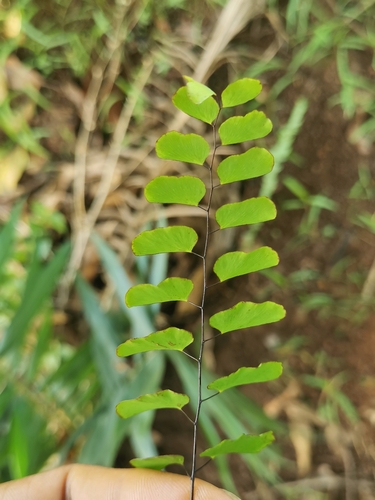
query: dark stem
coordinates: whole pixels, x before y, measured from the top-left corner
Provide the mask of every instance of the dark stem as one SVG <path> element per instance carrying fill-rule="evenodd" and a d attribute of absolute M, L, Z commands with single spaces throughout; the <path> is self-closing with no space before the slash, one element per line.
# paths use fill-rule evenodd
<path fill-rule="evenodd" d="M 192 251 L 191 253 L 194 255 L 196 255 L 198 257 L 203 259 L 203 256 L 197 253 Z"/>
<path fill-rule="evenodd" d="M 223 282 L 219 281 L 217 282 L 207 286 L 207 288 L 210 288 L 222 283 Z"/>
<path fill-rule="evenodd" d="M 196 358 L 185 351 L 181 351 L 181 352 L 196 362 L 198 361 L 197 358 Z"/>
<path fill-rule="evenodd" d="M 185 411 L 181 409 L 181 411 L 192 424 L 194 424 L 194 422 L 188 415 Z"/>
<path fill-rule="evenodd" d="M 213 165 L 217 148 L 216 137 L 216 125 L 218 116 L 212 126 L 213 128 L 213 154 L 209 168 L 210 176 L 210 187 L 206 213 L 206 231 L 203 255 L 203 286 L 201 308 L 201 323 L 200 342 L 199 355 L 197 360 L 198 368 L 197 380 L 198 384 L 197 391 L 197 406 L 195 418 L 193 426 L 193 445 L 192 458 L 191 481 L 191 489 L 190 500 L 194 500 L 194 492 L 195 478 L 197 470 L 197 443 L 198 424 L 202 402 L 202 367 L 205 339 L 205 313 L 204 309 L 206 298 L 208 276 L 207 269 L 207 254 L 210 235 L 210 211 L 212 202 L 213 190 Z"/>
<path fill-rule="evenodd" d="M 209 400 L 210 399 L 220 394 L 221 393 L 217 392 L 207 397 L 202 400 L 202 403 Z"/>
<path fill-rule="evenodd" d="M 209 464 L 207 463 L 210 463 L 212 459 L 210 457 L 210 459 L 206 461 L 203 465 L 199 467 L 196 471 L 197 472 L 202 469 L 207 465 Z"/>
<path fill-rule="evenodd" d="M 201 306 L 192 302 L 188 300 L 187 299 L 187 303 L 188 303 L 193 306 L 198 308 L 201 309 Z"/>

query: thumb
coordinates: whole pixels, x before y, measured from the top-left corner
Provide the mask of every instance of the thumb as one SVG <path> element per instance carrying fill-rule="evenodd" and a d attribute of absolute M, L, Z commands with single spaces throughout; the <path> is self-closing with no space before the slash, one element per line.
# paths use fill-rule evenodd
<path fill-rule="evenodd" d="M 141 469 L 112 469 L 101 467 L 78 465 L 73 465 L 67 479 L 67 489 L 68 494 L 65 500 L 101 500 L 105 498 L 109 500 L 190 500 L 190 479 L 186 476 L 163 472 Z M 233 500 L 233 495 L 204 481 L 196 479 L 194 500 Z"/>
<path fill-rule="evenodd" d="M 225 489 L 221 490 L 224 491 L 228 497 L 232 500 L 240 500 L 239 497 L 238 497 L 232 493 L 227 491 L 228 490 L 223 490 Z"/>

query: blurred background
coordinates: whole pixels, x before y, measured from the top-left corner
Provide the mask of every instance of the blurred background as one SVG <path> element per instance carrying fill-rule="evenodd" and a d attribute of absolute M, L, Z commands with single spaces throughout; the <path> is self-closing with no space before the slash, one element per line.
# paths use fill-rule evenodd
<path fill-rule="evenodd" d="M 244 500 L 305 499 L 375 499 L 375 317 L 374 313 L 375 271 L 375 148 L 375 0 L 50 0 L 1 0 L 0 11 L 0 481 L 14 479 L 64 463 L 76 462 L 127 467 L 131 458 L 164 453 L 184 454 L 190 467 L 191 425 L 179 412 L 165 411 L 121 421 L 114 409 L 117 402 L 162 388 L 195 392 L 195 369 L 188 359 L 178 354 L 151 353 L 129 361 L 115 357 L 116 346 L 131 336 L 141 336 L 170 325 L 198 331 L 198 314 L 185 303 L 127 310 L 123 298 L 129 286 L 144 281 L 158 283 L 168 274 L 201 280 L 201 266 L 192 256 L 179 254 L 134 260 L 130 242 L 140 230 L 182 222 L 202 231 L 202 215 L 190 207 L 173 206 L 163 209 L 147 204 L 143 196 L 144 185 L 157 175 L 191 172 L 206 178 L 198 167 L 156 159 L 154 141 L 169 129 L 210 135 L 205 125 L 177 113 L 170 100 L 188 74 L 219 92 L 232 80 L 245 76 L 260 79 L 264 88 L 257 101 L 235 111 L 240 115 L 259 107 L 274 123 L 274 132 L 257 144 L 269 148 L 276 160 L 273 172 L 263 178 L 231 185 L 221 192 L 216 204 L 238 201 L 260 193 L 273 198 L 278 208 L 278 219 L 261 227 L 245 227 L 218 234 L 208 259 L 209 265 L 226 250 L 248 250 L 266 244 L 278 251 L 281 263 L 277 268 L 227 282 L 209 292 L 208 314 L 243 300 L 273 300 L 286 306 L 288 316 L 282 322 L 227 335 L 208 344 L 205 362 L 205 379 L 270 360 L 283 361 L 285 374 L 278 381 L 231 391 L 207 402 L 201 424 L 200 449 L 245 432 L 275 431 L 277 443 L 257 456 L 229 457 L 210 463 L 199 475 L 240 495 Z M 244 146 L 223 148 L 222 155 L 244 151 Z"/>

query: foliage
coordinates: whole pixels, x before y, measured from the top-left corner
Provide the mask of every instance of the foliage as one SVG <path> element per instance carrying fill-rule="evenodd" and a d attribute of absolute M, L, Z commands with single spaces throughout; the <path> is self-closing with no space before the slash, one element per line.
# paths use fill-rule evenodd
<path fill-rule="evenodd" d="M 51 339 L 52 327 L 52 310 L 51 295 L 63 270 L 69 251 L 69 246 L 65 245 L 59 248 L 55 253 L 51 252 L 51 237 L 47 232 L 52 229 L 64 232 L 64 225 L 59 216 L 49 213 L 39 205 L 34 206 L 34 212 L 30 216 L 30 223 L 27 233 L 20 238 L 16 231 L 23 207 L 23 203 L 18 203 L 13 209 L 8 221 L 0 231 L 0 280 L 2 284 L 0 325 L 2 332 L 0 348 L 1 353 L 0 372 L 2 382 L 1 391 L 0 419 L 1 425 L 0 473 L 3 480 L 20 477 L 37 472 L 56 447 L 56 435 L 52 429 L 62 421 L 66 426 L 64 410 L 59 416 L 54 414 L 54 405 L 50 398 L 50 389 L 38 391 L 44 386 L 54 370 L 54 366 L 58 359 L 66 356 L 68 352 Z"/>
<path fill-rule="evenodd" d="M 206 311 L 205 304 L 211 270 L 207 268 L 207 251 L 212 242 L 210 216 L 215 191 L 213 165 L 216 152 L 220 145 L 234 144 L 264 137 L 272 130 L 272 124 L 262 111 L 253 111 L 243 116 L 229 117 L 218 126 L 220 112 L 223 107 L 233 107 L 254 99 L 261 90 L 261 82 L 246 78 L 230 84 L 222 93 L 220 104 L 209 106 L 217 113 L 209 115 L 213 131 L 213 150 L 209 161 L 210 148 L 205 139 L 196 134 L 166 133 L 157 141 L 156 152 L 160 159 L 178 160 L 205 166 L 210 171 L 210 181 L 207 192 L 203 183 L 196 178 L 188 176 L 174 178 L 165 176 L 157 177 L 145 187 L 147 201 L 167 204 L 179 202 L 178 195 L 180 189 L 183 204 L 191 205 L 206 212 L 206 231 L 204 236 L 203 255 L 192 251 L 199 237 L 194 230 L 185 226 L 172 226 L 143 232 L 133 240 L 133 252 L 137 255 L 153 255 L 161 253 L 182 252 L 193 253 L 202 259 L 203 269 L 203 286 L 201 292 L 201 305 L 195 304 L 201 314 L 201 326 L 199 338 L 199 354 L 196 359 L 184 350 L 192 341 L 192 334 L 183 330 L 172 328 L 152 333 L 144 338 L 126 342 L 117 349 L 118 355 L 123 356 L 162 349 L 169 351 L 178 350 L 192 358 L 197 364 L 198 391 L 194 398 L 197 402 L 194 419 L 190 419 L 194 429 L 191 476 L 192 486 L 190 498 L 194 498 L 194 483 L 197 470 L 197 432 L 201 409 L 206 401 L 224 391 L 240 385 L 272 380 L 279 377 L 282 371 L 281 363 L 265 363 L 257 368 L 243 367 L 236 372 L 211 382 L 207 388 L 216 392 L 204 398 L 202 390 L 202 375 L 204 348 L 208 340 L 205 336 Z M 241 329 L 277 322 L 285 316 L 285 308 L 272 302 L 255 303 L 249 302 L 240 302 L 229 309 L 216 313 L 209 318 L 210 325 L 222 334 Z M 265 197 L 258 197 L 235 203 L 224 204 L 216 210 L 215 219 L 219 230 L 268 221 L 275 218 L 276 210 L 272 201 Z M 190 279 L 173 277 L 165 279 L 156 285 L 142 284 L 131 287 L 126 294 L 126 305 L 130 307 L 173 301 L 187 301 L 194 287 L 194 283 Z M 213 269 L 221 282 L 238 276 L 277 265 L 279 256 L 272 249 L 264 247 L 250 253 L 230 252 L 218 258 Z M 272 156 L 265 150 L 253 147 L 244 154 L 226 158 L 219 166 L 217 175 L 221 185 L 244 179 L 258 177 L 271 170 L 273 162 Z M 117 413 L 124 419 L 155 409 L 170 408 L 181 410 L 189 401 L 189 396 L 168 390 L 164 390 L 153 394 L 145 394 L 133 399 L 127 399 L 117 405 Z M 207 101 L 213 101 L 213 90 L 187 77 L 186 88 L 178 90 L 173 101 L 176 106 L 196 118 L 207 119 Z M 271 431 L 257 436 L 244 434 L 238 438 L 225 440 L 201 453 L 201 457 L 211 457 L 231 453 L 257 453 L 272 442 L 274 438 Z M 184 458 L 172 456 L 169 463 L 181 463 Z M 142 468 L 143 461 L 137 459 L 132 464 Z M 159 463 L 155 456 L 151 461 L 154 467 Z M 165 464 L 166 456 L 162 456 L 160 466 Z M 147 468 L 150 459 L 145 462 Z"/>
<path fill-rule="evenodd" d="M 259 195 L 275 199 L 280 210 L 288 210 L 267 233 L 266 245 L 282 245 L 283 265 L 276 272 L 277 254 L 269 247 L 256 248 L 260 222 L 241 232 L 238 252 L 229 252 L 217 259 L 214 272 L 221 282 L 256 270 L 261 286 L 251 290 L 257 303 L 282 295 L 296 306 L 296 316 L 310 328 L 300 336 L 315 349 L 313 332 L 342 318 L 346 325 L 360 324 L 373 308 L 372 301 L 364 311 L 360 297 L 369 262 L 358 255 L 353 238 L 372 244 L 374 221 L 371 203 L 375 195 L 369 152 L 374 138 L 374 88 L 373 84 L 374 2 L 267 0 L 264 14 L 251 23 L 215 63 L 220 72 L 209 77 L 213 86 L 228 72 L 229 82 L 234 73 L 254 78 L 261 74 L 265 89 L 260 99 L 275 125 L 275 144 L 269 147 L 273 157 L 262 147 L 251 147 L 245 154 L 260 185 Z M 166 278 L 166 254 L 136 258 L 136 274 L 125 272 L 123 264 L 105 242 L 93 234 L 103 270 L 97 279 L 104 288 L 98 291 L 97 282 L 78 279 L 72 308 L 54 310 L 57 282 L 63 271 L 59 242 L 69 239 L 71 188 L 67 186 L 66 201 L 58 206 L 67 218 L 41 204 L 29 203 L 20 216 L 16 207 L 1 232 L 0 259 L 0 338 L 8 329 L 16 335 L 1 358 L 0 431 L 1 481 L 41 470 L 46 460 L 63 462 L 67 458 L 83 462 L 113 465 L 121 439 L 128 439 L 135 455 L 148 457 L 156 453 L 151 430 L 154 412 L 146 412 L 123 422 L 113 415 L 113 404 L 120 399 L 161 390 L 166 362 L 172 363 L 195 412 L 195 365 L 179 352 L 183 348 L 194 354 L 190 331 L 170 327 L 168 337 L 172 345 L 148 334 L 154 333 L 159 304 L 126 309 L 122 297 L 131 286 L 148 281 L 156 286 Z M 142 55 L 158 52 L 152 83 L 140 96 L 130 119 L 137 127 L 130 128 L 122 143 L 132 144 L 132 150 L 152 143 L 155 123 L 164 124 L 170 112 L 163 100 L 175 83 L 176 73 L 190 71 L 205 49 L 218 13 L 210 7 L 229 3 L 225 0 L 194 1 L 178 0 L 113 2 L 13 0 L 0 11 L 0 130 L 0 194 L 11 191 L 11 198 L 1 199 L 1 220 L 5 219 L 15 189 L 42 200 L 62 161 L 72 164 L 82 102 L 95 69 L 110 62 L 98 100 L 98 115 L 92 143 L 106 145 L 115 126 L 110 111 L 134 92 L 133 78 Z M 365 153 L 358 157 L 358 179 L 349 194 L 349 221 L 341 188 L 332 192 L 321 176 L 304 168 L 310 161 L 299 141 L 297 154 L 293 149 L 295 138 L 312 133 L 311 116 L 324 108 L 323 116 L 331 116 L 332 132 L 346 129 L 340 136 Z M 278 422 L 268 419 L 255 404 L 233 388 L 206 402 L 199 422 L 208 446 L 213 447 L 224 437 L 235 439 L 243 433 L 263 433 L 270 428 L 280 434 L 286 429 Z M 149 183 L 146 197 L 154 204 L 168 191 L 168 203 L 186 203 L 197 207 L 205 192 L 199 178 L 168 178 L 169 187 L 159 194 L 160 180 Z M 185 85 L 172 97 L 178 109 L 210 125 L 220 110 L 213 94 L 199 105 L 190 100 Z M 262 481 L 276 482 L 280 457 L 275 446 L 267 448 L 259 455 L 243 455 L 248 468 Z M 250 179 L 241 154 L 223 159 L 218 170 L 222 192 L 225 184 Z M 54 134 L 46 124 L 60 100 L 73 108 L 70 131 L 61 116 L 57 133 L 64 143 L 59 152 L 48 147 L 48 137 Z M 330 415 L 345 409 L 329 392 L 333 367 L 320 382 L 305 382 L 329 395 L 326 399 L 334 409 L 321 410 Z M 120 48 L 110 55 L 120 5 L 131 5 L 124 23 Z M 229 489 L 235 489 L 225 454 L 214 459 L 222 482 Z M 55 273 L 48 289 L 30 287 L 29 271 L 50 278 L 45 266 Z M 121 342 L 122 354 L 133 355 L 133 342 L 145 352 L 121 363 L 114 356 L 114 348 Z M 78 90 L 78 101 L 65 100 L 65 83 Z M 240 105 L 244 116 L 259 107 L 254 100 Z M 206 368 L 203 373 L 205 387 L 218 378 Z M 76 290 L 85 312 L 77 324 Z M 136 384 L 129 393 L 115 394 L 115 387 Z M 15 61 L 22 72 L 10 79 Z M 134 130 L 141 130 L 139 145 L 134 142 Z M 239 406 L 243 409 L 241 416 L 230 410 Z M 249 44 L 248 35 L 262 41 Z M 23 314 L 14 318 L 21 303 Z M 147 141 L 141 131 L 145 129 L 151 138 Z M 312 104 L 322 98 L 319 110 Z M 230 117 L 230 107 L 220 114 Z M 342 109 L 349 124 L 340 118 Z M 190 130 L 199 133 L 204 129 L 195 127 Z M 305 327 L 296 326 L 297 335 Z"/>

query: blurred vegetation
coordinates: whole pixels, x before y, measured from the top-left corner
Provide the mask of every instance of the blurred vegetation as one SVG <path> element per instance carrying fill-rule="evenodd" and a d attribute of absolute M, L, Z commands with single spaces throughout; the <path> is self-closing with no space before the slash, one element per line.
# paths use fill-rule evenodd
<path fill-rule="evenodd" d="M 175 116 L 164 104 L 179 85 L 180 74 L 194 71 L 224 6 L 234 2 L 223 0 L 190 1 L 186 0 L 51 1 L 19 0 L 0 4 L 0 481 L 18 478 L 66 461 L 113 465 L 125 439 L 136 457 L 156 455 L 152 412 L 129 422 L 120 420 L 113 409 L 118 401 L 161 388 L 167 367 L 172 363 L 186 394 L 192 390 L 193 367 L 184 359 L 168 358 L 162 354 L 139 356 L 130 363 L 116 358 L 115 347 L 129 335 L 144 336 L 164 317 L 156 307 L 127 311 L 122 300 L 126 290 L 140 277 L 154 284 L 164 279 L 168 266 L 165 256 L 134 262 L 129 255 L 129 242 L 140 227 L 153 222 L 153 216 L 144 216 L 137 196 L 145 181 L 158 167 L 148 158 L 160 129 Z M 315 244 L 333 245 L 339 235 L 338 218 L 346 231 L 374 244 L 375 225 L 372 205 L 375 195 L 373 152 L 375 133 L 375 3 L 370 0 L 267 0 L 260 14 L 235 33 L 207 73 L 214 85 L 238 75 L 258 77 L 265 83 L 259 106 L 266 106 L 276 128 L 271 149 L 276 159 L 275 168 L 260 187 L 261 194 L 276 197 L 280 212 L 295 221 L 288 229 L 287 257 L 297 252 L 308 254 Z M 375 262 L 365 260 L 369 273 L 338 248 L 328 270 L 307 267 L 288 272 L 266 271 L 273 283 L 257 290 L 258 298 L 278 293 L 304 314 L 330 319 L 335 316 L 355 324 L 363 324 L 374 304 Z M 294 146 L 301 134 L 309 135 L 304 126 L 317 89 L 309 80 L 314 71 L 322 73 L 334 90 L 327 98 L 327 110 L 338 109 L 347 127 L 342 136 L 357 155 L 355 180 L 341 200 L 333 188 L 307 184 L 304 176 L 305 162 Z M 346 377 L 338 368 L 332 377 L 333 361 L 308 355 L 302 335 L 282 339 L 270 336 L 267 342 L 283 359 L 298 356 L 311 372 L 299 381 L 319 392 L 319 416 L 338 425 L 343 416 L 352 423 L 358 420 L 358 412 L 344 392 Z M 274 428 L 279 437 L 287 434 L 285 423 L 270 419 L 259 406 L 236 390 L 214 401 L 201 421 L 206 442 L 213 445 L 221 434 L 232 437 L 246 431 Z M 244 458 L 255 483 L 273 484 L 281 479 L 283 467 L 295 471 L 276 446 L 259 457 Z M 231 467 L 225 459 L 216 463 L 223 486 L 235 491 Z M 262 232 L 260 226 L 241 234 L 240 246 L 248 249 Z M 123 232 L 106 225 L 113 215 L 122 221 Z M 286 381 L 298 376 L 292 363 L 286 363 Z M 126 192 L 110 203 L 109 198 L 122 183 Z M 76 255 L 80 240 L 84 253 L 72 267 L 72 255 Z M 86 164 L 81 191 L 78 168 Z M 83 255 L 94 255 L 92 272 Z M 286 228 L 274 228 L 275 241 Z M 274 418 L 281 414 L 277 411 L 267 413 Z M 87 241 L 78 239 L 87 230 Z M 214 367 L 207 367 L 207 380 Z M 273 386 L 275 394 L 284 388 Z"/>

